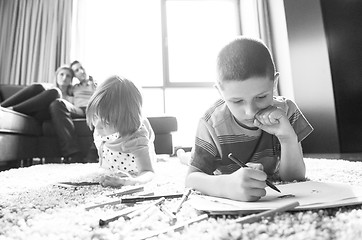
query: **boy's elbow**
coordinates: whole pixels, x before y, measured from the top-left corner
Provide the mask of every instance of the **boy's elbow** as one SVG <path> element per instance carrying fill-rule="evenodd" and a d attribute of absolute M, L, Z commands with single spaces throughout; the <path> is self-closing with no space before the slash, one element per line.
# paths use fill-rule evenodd
<path fill-rule="evenodd" d="M 190 175 L 193 173 L 187 173 L 185 180 L 185 187 L 188 188 L 192 188 L 193 186 L 192 187 L 192 182 L 190 178 Z"/>
<path fill-rule="evenodd" d="M 289 167 L 284 165 L 284 166 L 279 169 L 279 176 L 282 181 L 292 182 L 293 181 L 304 181 L 306 178 L 306 168 L 304 164 L 303 162 L 303 164 L 298 166 L 299 167 L 291 166 L 293 167 L 289 166 Z"/>
<path fill-rule="evenodd" d="M 289 174 L 280 175 L 280 179 L 283 181 L 289 182 L 298 181 L 305 181 L 306 177 L 305 179 L 305 173 L 297 173 L 293 174 L 287 173 Z"/>
<path fill-rule="evenodd" d="M 197 180 L 196 178 L 195 180 L 195 176 L 197 179 L 197 176 L 196 175 L 200 172 L 195 169 L 196 168 L 190 167 L 189 171 L 188 171 L 186 176 L 185 179 L 185 187 L 189 188 L 193 188 L 195 187 L 195 183 Z"/>

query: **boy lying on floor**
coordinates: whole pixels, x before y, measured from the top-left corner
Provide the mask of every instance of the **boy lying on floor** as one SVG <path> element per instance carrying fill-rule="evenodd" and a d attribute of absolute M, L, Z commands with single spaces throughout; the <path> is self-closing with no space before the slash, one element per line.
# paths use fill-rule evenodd
<path fill-rule="evenodd" d="M 221 97 L 206 113 L 200 120 L 197 130 L 195 145 L 192 151 L 189 170 L 186 179 L 186 186 L 200 191 L 205 194 L 243 201 L 255 201 L 266 195 L 265 189 L 267 177 L 276 176 L 285 181 L 301 180 L 305 179 L 305 166 L 300 142 L 311 133 L 313 129 L 294 102 L 281 96 L 274 96 L 274 91 L 277 87 L 279 73 L 275 71 L 273 59 L 267 47 L 259 40 L 243 37 L 239 37 L 222 48 L 218 55 L 217 64 L 217 78 L 216 87 Z M 231 153 L 250 168 L 241 168 L 227 157 Z"/>

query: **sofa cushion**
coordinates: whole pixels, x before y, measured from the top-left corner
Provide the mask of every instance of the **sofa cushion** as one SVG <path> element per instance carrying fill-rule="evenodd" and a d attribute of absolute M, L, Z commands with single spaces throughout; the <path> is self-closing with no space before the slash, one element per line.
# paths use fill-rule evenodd
<path fill-rule="evenodd" d="M 73 119 L 73 121 L 75 128 L 76 135 L 80 137 L 87 136 L 91 136 L 93 135 L 92 132 L 88 126 L 85 118 L 81 118 L 77 119 Z M 53 125 L 51 121 L 45 121 L 42 127 L 44 137 L 45 136 L 51 136 L 55 137 L 56 135 L 56 133 Z"/>
<path fill-rule="evenodd" d="M 176 117 L 170 116 L 156 116 L 152 117 L 147 117 L 156 135 L 157 134 L 168 134 L 171 132 L 177 131 L 177 121 Z M 81 118 L 79 119 L 73 119 L 73 122 L 75 126 L 77 136 L 92 136 L 92 133 L 87 124 L 85 118 Z M 56 136 L 56 134 L 53 126 L 51 122 L 52 121 L 47 121 L 43 123 L 43 135 L 46 136 Z"/>
<path fill-rule="evenodd" d="M 17 134 L 35 136 L 40 136 L 42 133 L 41 127 L 39 122 L 33 118 L 24 114 L 16 112 L 17 111 L 10 110 L 6 108 L 0 107 L 0 132 L 5 133 Z"/>

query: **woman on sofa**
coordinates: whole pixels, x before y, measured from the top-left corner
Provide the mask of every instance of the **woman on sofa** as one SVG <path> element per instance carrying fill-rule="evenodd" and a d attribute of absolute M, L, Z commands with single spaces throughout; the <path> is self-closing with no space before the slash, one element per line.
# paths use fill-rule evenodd
<path fill-rule="evenodd" d="M 85 162 L 98 162 L 98 157 L 95 146 L 92 145 L 86 157 L 82 155 L 81 149 L 77 141 L 77 137 L 74 124 L 72 119 L 79 118 L 85 118 L 86 114 L 85 113 L 86 107 L 90 98 L 94 92 L 96 88 L 95 82 L 93 80 L 87 73 L 79 61 L 75 61 L 70 64 L 71 69 L 74 73 L 74 75 L 80 82 L 70 87 L 68 93 L 73 97 L 72 102 L 65 98 L 59 98 L 53 101 L 50 105 L 50 112 L 53 125 L 59 140 L 60 148 L 62 154 L 68 163 Z"/>
<path fill-rule="evenodd" d="M 55 78 L 56 82 L 55 87 L 49 88 L 48 89 L 41 84 L 37 83 L 31 85 L 21 90 L 1 103 L 0 106 L 6 108 L 31 116 L 38 120 L 42 122 L 51 119 L 49 108 L 50 104 L 56 99 L 61 98 L 71 100 L 72 96 L 69 96 L 69 92 L 74 74 L 72 70 L 69 66 L 62 66 L 57 69 L 55 74 Z"/>

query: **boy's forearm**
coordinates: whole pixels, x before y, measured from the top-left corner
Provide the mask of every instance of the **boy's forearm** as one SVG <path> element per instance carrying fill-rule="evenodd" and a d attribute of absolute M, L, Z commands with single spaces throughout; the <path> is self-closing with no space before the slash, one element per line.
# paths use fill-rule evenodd
<path fill-rule="evenodd" d="M 280 178 L 285 181 L 304 180 L 306 171 L 301 146 L 297 139 L 297 136 L 292 138 L 281 142 L 281 159 L 279 171 Z"/>
<path fill-rule="evenodd" d="M 187 175 L 185 183 L 185 186 L 188 187 L 192 188 L 201 192 L 208 195 L 213 196 L 224 197 L 225 195 L 223 191 L 223 183 L 224 181 L 222 180 L 224 176 L 222 175 L 217 176 L 213 175 L 208 175 L 204 173 L 200 172 L 192 172 Z"/>

